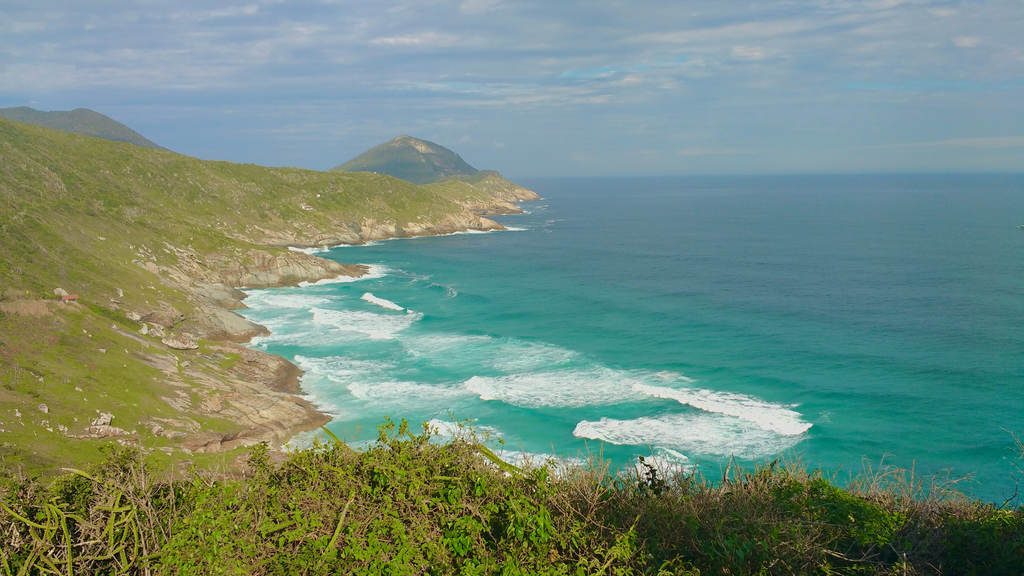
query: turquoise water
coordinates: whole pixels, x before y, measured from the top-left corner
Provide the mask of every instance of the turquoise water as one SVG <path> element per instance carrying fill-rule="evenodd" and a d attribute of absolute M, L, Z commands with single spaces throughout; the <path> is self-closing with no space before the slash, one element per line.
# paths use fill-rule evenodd
<path fill-rule="evenodd" d="M 511 459 L 523 453 L 572 458 L 599 452 L 623 468 L 642 455 L 670 465 L 697 466 L 717 477 L 729 458 L 763 462 L 783 455 L 846 477 L 868 463 L 913 466 L 919 474 L 970 475 L 962 488 L 979 497 L 999 502 L 1011 494 L 1023 462 L 1014 448 L 1013 434 L 1024 435 L 1024 229 L 1024 176 L 826 176 L 537 180 L 525 182 L 545 198 L 524 206 L 530 213 L 502 219 L 516 231 L 393 241 L 331 250 L 327 258 L 373 265 L 366 279 L 293 288 L 250 291 L 245 314 L 273 331 L 253 345 L 290 358 L 306 371 L 302 387 L 334 417 L 330 429 L 355 444 L 371 440 L 384 416 L 431 422 L 443 433 L 451 422 L 467 420 L 505 443 L 501 447 Z"/>

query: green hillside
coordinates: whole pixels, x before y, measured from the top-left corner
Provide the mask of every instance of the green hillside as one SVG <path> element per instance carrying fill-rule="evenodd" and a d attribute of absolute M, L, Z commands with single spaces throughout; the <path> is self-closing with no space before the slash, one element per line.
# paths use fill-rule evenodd
<path fill-rule="evenodd" d="M 370 149 L 351 160 L 332 169 L 336 171 L 365 172 L 373 172 L 386 174 L 412 182 L 422 184 L 434 182 L 447 178 L 473 176 L 480 172 L 468 164 L 455 152 L 438 144 L 409 136 L 402 135 Z"/>
<path fill-rule="evenodd" d="M 125 142 L 149 148 L 161 148 L 161 147 L 123 124 L 109 117 L 89 109 L 79 108 L 68 111 L 42 111 L 22 106 L 23 107 L 0 108 L 0 117 L 16 121 L 70 132 L 74 132 L 120 142 Z"/>
<path fill-rule="evenodd" d="M 428 188 L 379 174 L 321 172 L 204 161 L 169 152 L 0 120 L 0 466 L 19 460 L 38 467 L 95 460 L 97 446 L 112 439 L 194 459 L 198 453 L 224 451 L 261 441 L 282 442 L 297 431 L 321 424 L 324 418 L 295 395 L 297 370 L 282 360 L 237 345 L 262 330 L 228 311 L 242 305 L 237 287 L 285 284 L 362 271 L 286 249 L 289 245 L 314 246 L 383 238 L 500 227 L 478 212 L 508 210 L 509 203 L 467 182 Z M 77 302 L 61 305 L 55 297 L 61 291 L 77 295 Z M 103 413 L 114 416 L 103 424 Z"/>

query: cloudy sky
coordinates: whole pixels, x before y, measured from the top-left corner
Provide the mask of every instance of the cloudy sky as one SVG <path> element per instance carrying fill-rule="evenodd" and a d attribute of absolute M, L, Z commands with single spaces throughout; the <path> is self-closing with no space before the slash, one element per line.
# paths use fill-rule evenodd
<path fill-rule="evenodd" d="M 478 167 L 495 168 L 513 176 L 638 174 L 904 171 L 1024 171 L 1024 1 L 827 0 L 807 1 L 572 1 L 436 0 L 371 2 L 254 0 L 237 2 L 5 0 L 0 5 L 0 106 L 27 105 L 46 110 L 88 107 L 117 118 L 164 146 L 198 157 L 326 169 L 368 148 L 403 132 L 448 145 Z"/>

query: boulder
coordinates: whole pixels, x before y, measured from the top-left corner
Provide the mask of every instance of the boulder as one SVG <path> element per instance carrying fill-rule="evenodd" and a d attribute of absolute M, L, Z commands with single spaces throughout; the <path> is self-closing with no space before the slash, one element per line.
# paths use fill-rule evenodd
<path fill-rule="evenodd" d="M 183 350 L 191 350 L 196 349 L 199 347 L 195 336 L 185 333 L 180 333 L 167 336 L 161 339 L 161 342 L 172 349 Z"/>
<path fill-rule="evenodd" d="M 113 417 L 111 413 L 102 412 L 90 423 L 92 427 L 93 426 L 107 426 L 111 424 Z"/>

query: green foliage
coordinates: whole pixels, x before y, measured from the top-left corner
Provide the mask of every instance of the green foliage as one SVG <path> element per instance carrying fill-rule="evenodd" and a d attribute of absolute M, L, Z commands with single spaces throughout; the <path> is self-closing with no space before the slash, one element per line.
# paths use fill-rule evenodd
<path fill-rule="evenodd" d="M 859 547 L 865 549 L 882 549 L 891 543 L 906 521 L 905 517 L 897 512 L 888 512 L 879 505 L 840 489 L 822 478 L 818 478 L 808 482 L 806 498 L 803 504 L 806 508 L 812 521 L 823 522 L 835 527 L 843 527 L 845 531 L 841 544 L 849 548 Z"/>
<path fill-rule="evenodd" d="M 945 520 L 945 536 L 942 541 L 942 566 L 951 574 L 977 575 L 988 574 L 1019 574 L 1024 568 L 1024 509 L 1012 510 L 998 509 L 991 506 L 971 506 L 957 514 L 948 516 Z"/>
<path fill-rule="evenodd" d="M 553 575 L 848 574 L 1018 574 L 1024 547 L 1024 510 L 1008 510 L 966 501 L 904 500 L 891 493 L 856 494 L 806 472 L 766 467 L 712 484 L 690 475 L 661 479 L 659 490 L 651 490 L 651 476 L 609 476 L 596 468 L 512 468 L 513 472 L 494 466 L 476 442 L 433 443 L 427 433 L 413 433 L 405 421 L 382 424 L 377 443 L 365 452 L 356 452 L 336 440 L 292 453 L 277 464 L 264 444 L 251 449 L 244 476 L 187 478 L 153 483 L 137 452 L 121 447 L 108 452 L 106 461 L 86 471 L 72 471 L 42 487 L 36 480 L 8 474 L 0 478 L 0 573 L 223 574 L 549 574 Z"/>

